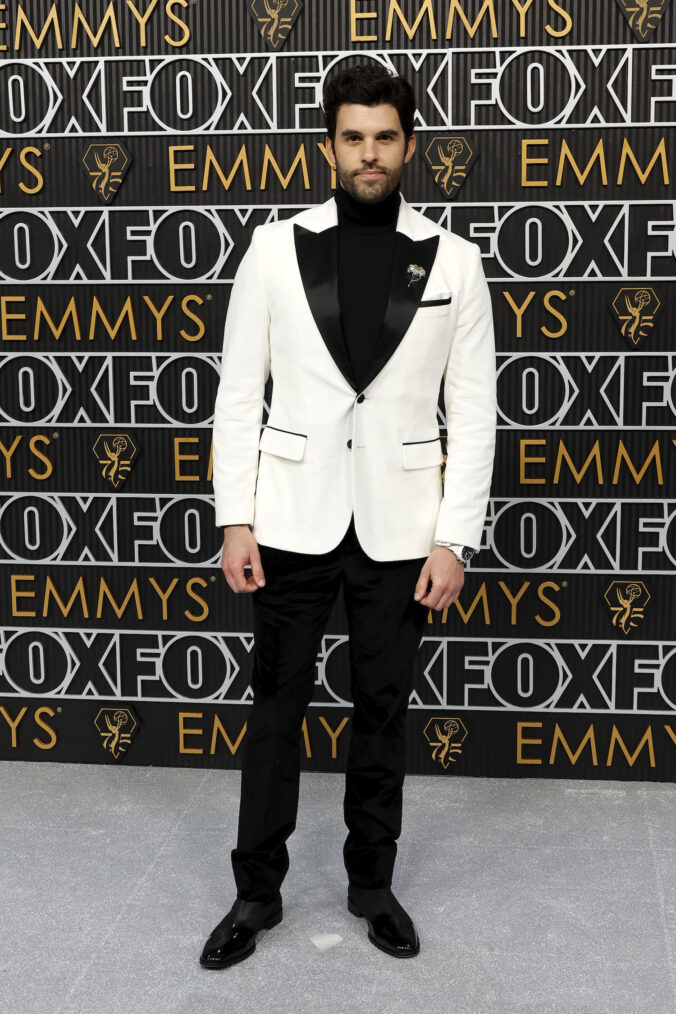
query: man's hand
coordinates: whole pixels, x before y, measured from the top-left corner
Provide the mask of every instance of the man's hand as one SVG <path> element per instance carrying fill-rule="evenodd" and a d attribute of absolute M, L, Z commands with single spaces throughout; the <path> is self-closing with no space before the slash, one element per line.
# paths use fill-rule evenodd
<path fill-rule="evenodd" d="M 221 562 L 221 566 L 229 586 L 235 593 L 256 591 L 258 587 L 265 585 L 265 579 L 260 557 L 258 545 L 248 525 L 227 525 L 224 530 L 224 542 Z M 245 577 L 244 568 L 247 563 L 251 565 L 252 574 Z"/>
<path fill-rule="evenodd" d="M 416 587 L 414 597 L 423 605 L 436 610 L 442 610 L 456 600 L 464 584 L 464 566 L 450 549 L 438 545 L 424 563 Z M 431 579 L 432 585 L 431 590 L 427 593 L 428 584 Z"/>

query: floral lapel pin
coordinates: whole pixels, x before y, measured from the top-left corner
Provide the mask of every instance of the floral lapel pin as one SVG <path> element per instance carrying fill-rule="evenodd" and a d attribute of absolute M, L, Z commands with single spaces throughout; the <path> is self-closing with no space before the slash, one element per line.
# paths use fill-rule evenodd
<path fill-rule="evenodd" d="M 426 275 L 426 270 L 421 266 L 414 264 L 410 264 L 407 269 L 407 273 L 410 277 L 408 288 L 413 283 L 422 280 Z"/>

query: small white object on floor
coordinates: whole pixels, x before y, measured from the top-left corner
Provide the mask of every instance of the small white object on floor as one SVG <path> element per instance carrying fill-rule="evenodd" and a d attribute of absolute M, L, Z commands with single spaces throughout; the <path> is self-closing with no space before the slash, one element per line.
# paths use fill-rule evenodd
<path fill-rule="evenodd" d="M 310 939 L 320 951 L 326 951 L 342 941 L 343 938 L 338 934 L 332 933 L 319 933 L 311 936 Z"/>

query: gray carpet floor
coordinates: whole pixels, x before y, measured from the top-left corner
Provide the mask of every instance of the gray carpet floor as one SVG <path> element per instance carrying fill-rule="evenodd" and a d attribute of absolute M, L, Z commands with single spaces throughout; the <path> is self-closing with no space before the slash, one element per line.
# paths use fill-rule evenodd
<path fill-rule="evenodd" d="M 5 762 L 0 764 L 2 893 L 1 948 L 2 1014 L 268 1014 L 364 1014 L 438 1014 L 676 1014 L 676 786 L 670 784 L 408 776 L 405 784 L 404 822 L 394 880 L 395 893 L 417 923 L 422 952 L 408 961 L 389 957 L 367 941 L 365 921 L 348 913 L 342 851 L 342 775 L 302 773 L 298 826 L 289 843 L 291 867 L 283 886 L 284 921 L 259 935 L 255 955 L 227 970 L 202 970 L 197 960 L 205 939 L 236 897 L 229 853 L 235 843 L 240 772 Z"/>

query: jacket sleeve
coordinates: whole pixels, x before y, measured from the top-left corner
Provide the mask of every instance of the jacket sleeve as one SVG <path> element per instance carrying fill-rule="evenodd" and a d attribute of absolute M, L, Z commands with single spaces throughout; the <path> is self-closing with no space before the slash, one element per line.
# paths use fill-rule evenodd
<path fill-rule="evenodd" d="M 231 524 L 254 524 L 254 497 L 258 467 L 258 448 L 263 414 L 264 390 L 270 369 L 269 330 L 270 318 L 258 250 L 260 238 L 259 227 L 254 230 L 251 243 L 235 275 L 225 326 L 220 378 L 215 403 L 213 431 L 213 484 L 215 500 L 215 525 L 220 526 Z"/>
<path fill-rule="evenodd" d="M 440 506 L 434 539 L 462 544 L 479 549 L 490 491 L 496 440 L 496 414 L 497 410 L 495 342 L 490 294 L 482 266 L 479 247 L 473 243 L 462 290 L 456 324 L 445 369 L 443 390 L 447 425 L 447 456 L 444 475 L 444 494 Z"/>

